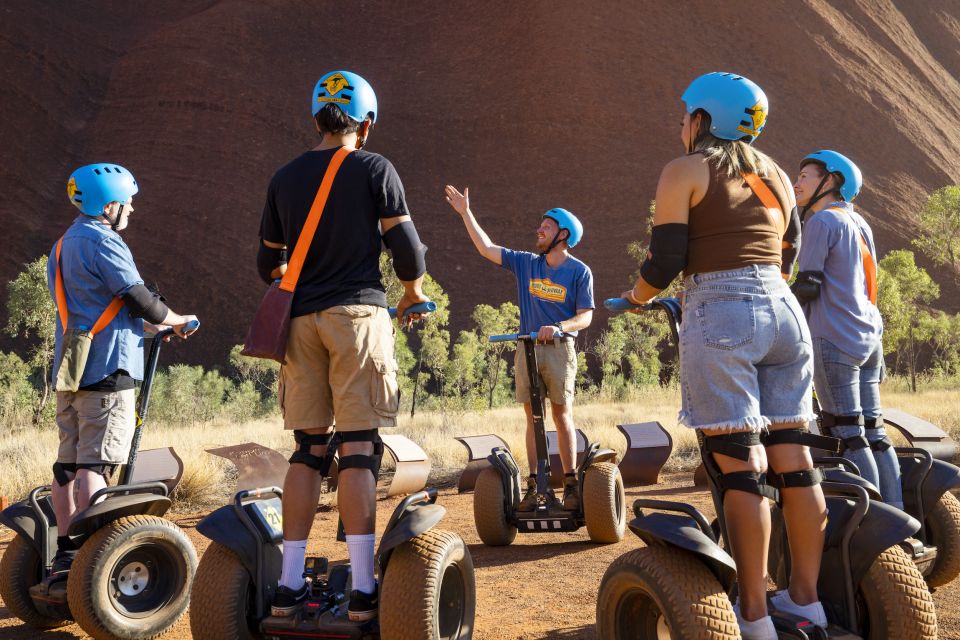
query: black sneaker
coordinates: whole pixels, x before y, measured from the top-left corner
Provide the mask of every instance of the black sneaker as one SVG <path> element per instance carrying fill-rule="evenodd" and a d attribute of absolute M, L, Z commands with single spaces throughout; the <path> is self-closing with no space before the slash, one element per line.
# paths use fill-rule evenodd
<path fill-rule="evenodd" d="M 371 595 L 358 590 L 351 591 L 348 609 L 348 616 L 351 621 L 360 622 L 366 622 L 372 620 L 378 616 L 378 586 Z"/>
<path fill-rule="evenodd" d="M 49 601 L 66 602 L 66 587 L 70 569 L 77 551 L 73 550 L 68 551 L 58 550 L 54 556 L 50 572 L 41 582 L 30 587 L 30 595 Z"/>
<path fill-rule="evenodd" d="M 581 504 L 578 482 L 576 476 L 566 476 L 564 482 L 563 511 L 579 511 Z"/>
<path fill-rule="evenodd" d="M 308 593 L 308 588 L 305 582 L 299 590 L 293 590 L 285 586 L 279 586 L 274 596 L 271 606 L 271 615 L 278 617 L 287 617 L 293 615 L 305 600 Z"/>

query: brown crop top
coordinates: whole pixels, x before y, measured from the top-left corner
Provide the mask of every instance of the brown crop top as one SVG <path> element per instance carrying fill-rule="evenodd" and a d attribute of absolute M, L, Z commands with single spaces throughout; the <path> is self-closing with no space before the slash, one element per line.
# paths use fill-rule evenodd
<path fill-rule="evenodd" d="M 735 269 L 754 264 L 770 264 L 780 266 L 782 261 L 782 238 L 783 220 L 772 220 L 769 212 L 741 176 L 731 177 L 718 169 L 716 160 L 708 163 L 710 177 L 709 186 L 702 200 L 689 210 L 688 233 L 688 256 L 683 275 Z M 781 210 L 790 213 L 785 205 L 788 201 L 784 183 L 775 171 L 763 179 L 781 204 Z"/>

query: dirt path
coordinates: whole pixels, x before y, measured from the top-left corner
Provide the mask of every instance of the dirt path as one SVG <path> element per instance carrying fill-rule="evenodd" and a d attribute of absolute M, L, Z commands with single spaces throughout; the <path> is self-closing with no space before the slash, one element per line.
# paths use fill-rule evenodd
<path fill-rule="evenodd" d="M 608 565 L 622 553 L 643 544 L 631 533 L 619 544 L 603 546 L 591 544 L 584 530 L 566 535 L 551 534 L 519 536 L 511 547 L 489 548 L 480 543 L 473 526 L 472 494 L 456 495 L 455 490 L 445 489 L 438 501 L 450 510 L 440 526 L 460 534 L 469 546 L 476 568 L 478 602 L 475 640 L 575 640 L 595 639 L 594 628 L 596 596 L 601 578 Z M 667 475 L 659 486 L 628 490 L 628 502 L 642 494 L 690 502 L 711 514 L 707 493 L 694 490 L 690 485 L 690 473 Z M 0 639 L 35 640 L 69 640 L 88 637 L 75 625 L 54 631 L 38 632 L 13 619 L 5 608 L 0 608 Z M 934 593 L 942 639 L 960 639 L 960 585 L 959 581 Z M 334 543 L 336 520 L 330 512 L 318 516 L 308 552 L 337 559 L 347 556 L 345 545 Z M 202 515 L 177 516 L 178 525 L 186 529 L 201 555 L 208 542 L 193 529 Z M 190 638 L 189 621 L 185 616 L 164 640 L 185 640 Z M 378 524 L 382 527 L 397 502 L 393 499 L 379 502 Z M 0 551 L 4 551 L 9 540 L 9 535 L 0 544 Z"/>

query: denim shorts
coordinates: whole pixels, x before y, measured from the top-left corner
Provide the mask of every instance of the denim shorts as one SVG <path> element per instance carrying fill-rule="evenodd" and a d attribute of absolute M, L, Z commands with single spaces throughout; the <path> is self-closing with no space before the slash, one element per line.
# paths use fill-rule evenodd
<path fill-rule="evenodd" d="M 680 423 L 694 429 L 760 430 L 772 424 L 810 421 L 814 417 L 812 406 L 813 356 L 811 337 L 803 312 L 775 265 L 752 265 L 734 270 L 696 274 L 685 278 L 680 346 L 682 406 L 679 417 Z"/>

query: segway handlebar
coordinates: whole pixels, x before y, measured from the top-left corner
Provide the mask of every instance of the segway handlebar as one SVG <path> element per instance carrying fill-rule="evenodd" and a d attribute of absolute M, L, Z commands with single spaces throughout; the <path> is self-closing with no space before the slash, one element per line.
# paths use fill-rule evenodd
<path fill-rule="evenodd" d="M 514 342 L 524 340 L 528 340 L 537 341 L 539 333 L 537 332 L 530 332 L 529 334 L 523 333 L 518 333 L 494 335 L 488 337 L 489 341 L 494 343 L 499 342 Z M 558 338 L 575 337 L 571 334 L 566 332 L 558 332 L 554 339 Z"/>
<path fill-rule="evenodd" d="M 647 304 L 636 304 L 625 298 L 619 297 L 606 299 L 603 304 L 609 311 L 623 312 L 633 310 L 652 311 L 661 308 L 670 318 L 670 327 L 675 343 L 679 345 L 679 330 L 682 320 L 682 306 L 679 300 L 673 297 L 656 298 Z"/>
<path fill-rule="evenodd" d="M 410 314 L 416 313 L 420 314 L 425 313 L 431 313 L 436 311 L 437 307 L 436 303 L 432 301 L 428 301 L 424 302 L 418 303 L 409 307 L 405 310 L 404 317 Z M 391 318 L 396 318 L 397 314 L 397 307 L 389 307 L 388 311 Z"/>

